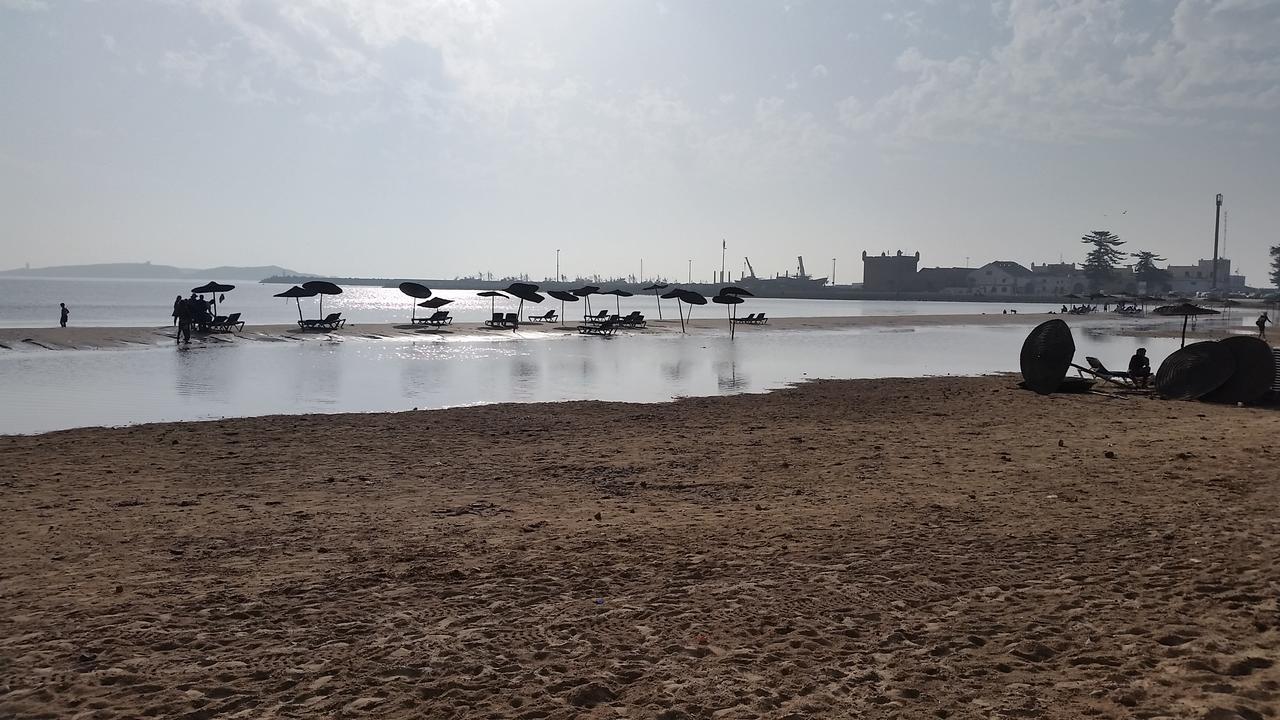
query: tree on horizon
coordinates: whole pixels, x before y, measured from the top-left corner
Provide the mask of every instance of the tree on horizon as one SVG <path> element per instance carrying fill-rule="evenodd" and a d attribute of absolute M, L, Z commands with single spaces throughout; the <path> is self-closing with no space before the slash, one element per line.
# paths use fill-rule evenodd
<path fill-rule="evenodd" d="M 1167 289 L 1170 285 L 1170 274 L 1166 269 L 1158 268 L 1154 263 L 1163 262 L 1167 259 L 1159 256 L 1153 251 L 1138 251 L 1129 255 L 1137 261 L 1133 266 L 1134 274 L 1137 280 L 1145 283 L 1149 293 L 1153 289 Z"/>
<path fill-rule="evenodd" d="M 1120 260 L 1125 254 L 1117 248 L 1125 243 L 1120 238 L 1107 230 L 1096 230 L 1081 237 L 1082 243 L 1094 246 L 1087 254 L 1082 267 L 1084 273 L 1093 285 L 1095 290 L 1101 290 L 1104 284 L 1111 280 L 1114 276 L 1115 269 Z"/>
<path fill-rule="evenodd" d="M 1270 277 L 1274 286 L 1280 289 L 1280 245 L 1270 247 L 1271 265 Z"/>

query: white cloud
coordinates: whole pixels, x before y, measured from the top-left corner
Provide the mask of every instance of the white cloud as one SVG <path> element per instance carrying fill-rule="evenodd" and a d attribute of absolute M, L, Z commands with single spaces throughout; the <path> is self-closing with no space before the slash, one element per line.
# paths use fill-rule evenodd
<path fill-rule="evenodd" d="M 1069 141 L 1134 134 L 1151 127 L 1237 120 L 1242 128 L 1257 118 L 1223 118 L 1224 111 L 1273 112 L 1280 109 L 1280 4 L 1263 0 L 1180 0 L 1163 22 L 1152 23 L 1151 9 L 1120 0 L 1087 0 L 1047 3 L 1030 0 L 1007 0 L 993 8 L 1008 34 L 1007 41 L 985 53 L 938 58 L 913 47 L 900 54 L 894 67 L 907 81 L 865 108 L 839 107 L 840 121 L 849 128 L 872 129 L 898 142 L 925 139 L 970 140 L 1022 137 L 1052 141 Z"/>
<path fill-rule="evenodd" d="M 828 68 L 822 64 L 818 64 L 813 67 L 810 73 L 813 78 L 826 78 L 830 75 Z"/>
<path fill-rule="evenodd" d="M 0 0 L 0 10 L 9 10 L 19 12 L 42 12 L 49 10 L 49 4 L 44 0 Z"/>

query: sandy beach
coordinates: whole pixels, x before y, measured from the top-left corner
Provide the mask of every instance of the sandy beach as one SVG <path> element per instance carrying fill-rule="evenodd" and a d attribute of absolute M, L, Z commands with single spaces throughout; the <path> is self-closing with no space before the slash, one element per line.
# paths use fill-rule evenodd
<path fill-rule="evenodd" d="M 792 718 L 1261 718 L 1278 709 L 1280 626 L 1275 412 L 1132 397 L 1032 395 L 996 378 L 819 382 L 780 392 L 645 405 L 602 404 L 502 405 L 400 414 L 281 417 L 69 431 L 31 437 L 0 437 L 0 496 L 8 547 L 0 558 L 0 717 Z"/>
<path fill-rule="evenodd" d="M 994 314 L 916 315 L 774 318 L 764 326 L 739 325 L 736 331 L 744 334 L 772 330 L 835 330 L 853 328 L 897 328 L 977 325 L 982 326 L 1032 326 L 1052 317 L 1062 317 L 1074 325 L 1091 325 L 1110 333 L 1156 337 L 1179 337 L 1182 319 L 1153 316 L 1130 318 L 1112 315 L 1064 316 L 1041 314 Z M 303 332 L 294 325 L 247 326 L 242 332 L 194 334 L 192 343 L 283 342 L 313 340 L 334 337 L 375 339 L 420 337 L 429 338 L 502 337 L 576 333 L 576 324 L 525 324 L 517 331 L 493 329 L 478 323 L 458 323 L 442 328 L 431 328 L 408 324 L 351 324 L 332 332 Z M 145 327 L 0 328 L 0 350 L 32 350 L 100 349 L 171 344 L 175 341 L 175 328 L 166 327 Z M 1251 328 L 1228 326 L 1222 322 L 1200 319 L 1197 330 L 1188 333 L 1188 337 L 1215 338 L 1234 332 L 1247 332 Z M 696 334 L 728 334 L 725 319 L 699 316 L 688 324 L 689 332 Z M 646 329 L 624 329 L 621 334 L 681 332 L 679 320 L 650 320 Z"/>

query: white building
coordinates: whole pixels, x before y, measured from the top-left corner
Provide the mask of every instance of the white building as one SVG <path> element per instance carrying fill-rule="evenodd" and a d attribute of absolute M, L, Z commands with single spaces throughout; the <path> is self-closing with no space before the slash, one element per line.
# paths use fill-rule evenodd
<path fill-rule="evenodd" d="M 1190 296 L 1196 293 L 1210 291 L 1213 287 L 1213 261 L 1202 259 L 1195 265 L 1183 266 L 1171 265 L 1167 267 L 1172 292 L 1182 295 Z M 1240 275 L 1232 275 L 1230 271 L 1230 259 L 1220 258 L 1218 262 L 1218 288 L 1227 291 L 1242 291 L 1246 288 L 1245 277 Z"/>
<path fill-rule="evenodd" d="M 993 261 L 971 272 L 969 277 L 973 295 L 1010 295 L 1035 293 L 1032 271 L 1016 262 L 1010 261 Z"/>

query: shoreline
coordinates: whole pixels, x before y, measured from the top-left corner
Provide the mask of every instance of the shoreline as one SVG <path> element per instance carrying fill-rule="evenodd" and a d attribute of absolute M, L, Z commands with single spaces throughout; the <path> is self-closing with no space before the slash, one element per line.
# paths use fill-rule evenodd
<path fill-rule="evenodd" d="M 773 318 L 764 326 L 739 325 L 736 332 L 747 337 L 752 332 L 960 326 L 1031 326 L 1052 318 L 1061 318 L 1076 326 L 1114 334 L 1147 337 L 1180 337 L 1182 319 L 1153 316 L 1138 318 L 1107 316 L 1068 316 L 1044 314 L 978 314 L 803 317 Z M 550 336 L 577 335 L 576 323 L 563 326 L 526 324 L 516 331 L 487 328 L 481 323 L 458 323 L 439 329 L 407 324 L 390 323 L 384 324 L 352 324 L 333 332 L 300 331 L 295 325 L 247 326 L 242 332 L 193 334 L 192 344 L 235 344 L 243 342 L 282 342 L 337 338 L 376 340 L 426 338 L 441 339 L 462 338 L 525 339 Z M 119 348 L 161 347 L 175 343 L 176 329 L 171 326 L 150 327 L 0 328 L 0 351 L 47 350 L 95 350 Z M 1206 339 L 1251 332 L 1246 326 L 1201 319 L 1195 331 L 1188 330 L 1187 338 Z M 692 335 L 728 334 L 726 320 L 700 317 L 687 324 Z M 654 320 L 644 329 L 622 329 L 617 335 L 680 333 L 679 320 Z"/>
<path fill-rule="evenodd" d="M 1280 430 L 1280 413 L 1264 409 L 1091 395 L 1034 396 L 1007 377 L 818 381 L 764 395 L 691 398 L 655 406 L 597 402 L 488 406 L 405 413 L 253 418 L 0 437 L 0 507 L 10 521 L 10 550 L 0 556 L 0 635 L 9 661 L 0 665 L 0 714 L 70 716 L 91 709 L 102 717 L 362 714 L 391 718 L 451 716 L 460 706 L 485 717 L 692 717 L 870 716 L 1215 717 L 1265 715 L 1280 672 L 1274 588 L 1280 583 L 1280 536 L 1271 510 L 1280 499 L 1270 442 Z"/>

